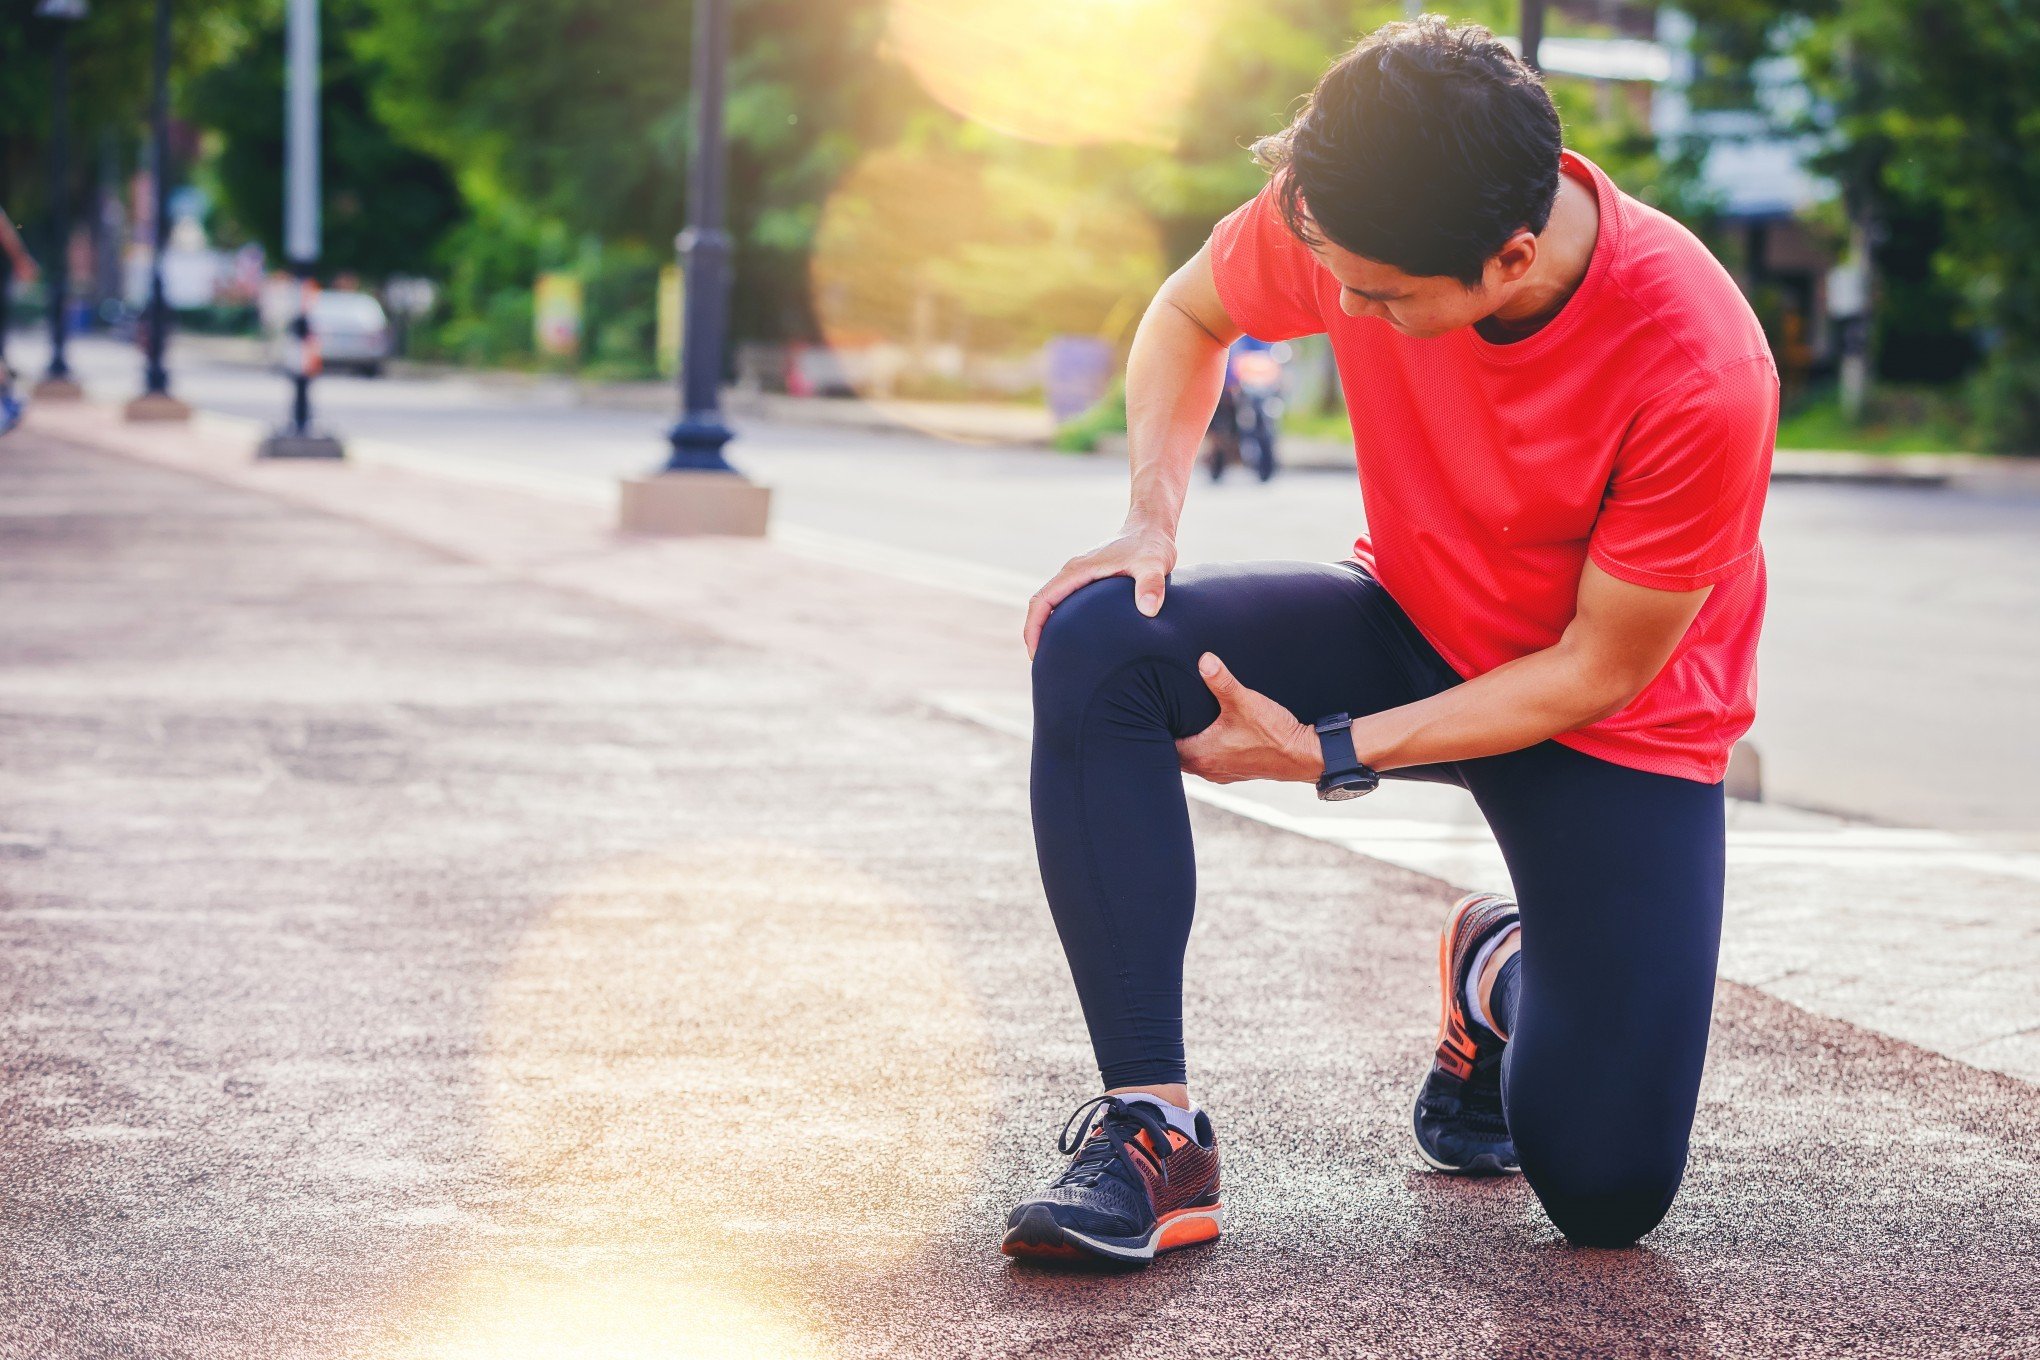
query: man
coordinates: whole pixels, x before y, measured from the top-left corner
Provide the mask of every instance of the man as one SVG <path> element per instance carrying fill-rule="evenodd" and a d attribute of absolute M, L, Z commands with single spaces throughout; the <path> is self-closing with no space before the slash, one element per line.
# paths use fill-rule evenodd
<path fill-rule="evenodd" d="M 1708 1031 L 1722 904 L 1725 763 L 1754 714 L 1754 659 L 1766 588 L 1758 531 L 1776 428 L 1777 377 L 1761 329 L 1730 278 L 1691 235 L 1562 146 L 1558 116 L 1536 75 L 1483 29 L 1426 17 L 1378 31 L 1332 66 L 1293 125 L 1255 148 L 1274 176 L 1169 280 L 1141 323 L 1128 363 L 1131 510 L 1115 539 L 1070 561 L 1031 601 L 1025 626 L 1034 684 L 1033 816 L 1044 887 L 1072 969 L 1106 1090 L 1071 1116 L 1063 1173 L 1012 1210 L 1003 1250 L 1022 1259 L 1132 1262 L 1218 1236 L 1223 1217 L 1214 1124 L 1190 1099 L 1182 1035 L 1182 964 L 1194 903 L 1194 864 L 1180 770 L 1212 780 L 1301 779 L 1334 798 L 1369 791 L 1379 775 L 1458 782 L 1473 793 L 1504 851 L 1519 901 L 1491 892 L 1461 899 L 1442 931 L 1439 1039 L 1412 1113 L 1416 1152 L 1439 1172 L 1524 1174 L 1558 1228 L 1581 1245 L 1627 1246 L 1662 1219 L 1682 1177 Z M 1172 573 L 1176 525 L 1230 340 L 1244 331 L 1269 341 L 1328 332 L 1348 401 L 1369 528 L 1347 561 L 1226 563 Z"/>
<path fill-rule="evenodd" d="M 0 261 L 0 434 L 9 433 L 18 423 L 24 406 L 14 391 L 13 374 L 4 357 L 6 331 L 9 325 L 8 289 L 11 281 L 31 285 L 39 275 L 37 267 L 4 209 L 0 209 L 0 254 L 6 258 Z"/>

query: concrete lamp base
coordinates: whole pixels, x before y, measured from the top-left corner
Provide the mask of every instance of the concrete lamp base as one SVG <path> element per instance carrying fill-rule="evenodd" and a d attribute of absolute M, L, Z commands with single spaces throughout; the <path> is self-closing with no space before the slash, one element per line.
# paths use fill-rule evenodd
<path fill-rule="evenodd" d="M 146 393 L 129 401 L 124 408 L 124 419 L 130 422 L 181 422 L 190 420 L 191 412 L 189 405 L 166 393 Z"/>
<path fill-rule="evenodd" d="M 680 470 L 627 479 L 622 483 L 620 499 L 620 526 L 623 532 L 667 536 L 723 535 L 762 536 L 767 532 L 771 491 L 736 472 Z"/>
<path fill-rule="evenodd" d="M 74 380 L 67 378 L 53 378 L 45 377 L 34 385 L 30 393 L 32 400 L 55 402 L 67 402 L 83 400 L 84 395 L 83 387 Z"/>
<path fill-rule="evenodd" d="M 338 439 L 324 434 L 298 434 L 280 431 L 265 438 L 257 448 L 257 458 L 328 459 L 340 459 L 344 457 L 344 448 Z"/>
<path fill-rule="evenodd" d="M 1749 741 L 1739 741 L 1733 746 L 1725 778 L 1725 793 L 1731 798 L 1755 802 L 1763 801 L 1762 761 L 1757 749 Z"/>

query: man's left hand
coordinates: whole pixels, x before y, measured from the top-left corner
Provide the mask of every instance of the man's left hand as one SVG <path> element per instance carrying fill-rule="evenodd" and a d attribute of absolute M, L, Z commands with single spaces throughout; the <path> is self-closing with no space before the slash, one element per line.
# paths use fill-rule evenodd
<path fill-rule="evenodd" d="M 1199 658 L 1199 672 L 1220 706 L 1219 717 L 1196 735 L 1176 741 L 1182 770 L 1219 784 L 1258 779 L 1315 782 L 1323 772 L 1323 759 L 1316 731 L 1298 721 L 1283 705 L 1241 684 L 1215 655 L 1207 652 Z"/>

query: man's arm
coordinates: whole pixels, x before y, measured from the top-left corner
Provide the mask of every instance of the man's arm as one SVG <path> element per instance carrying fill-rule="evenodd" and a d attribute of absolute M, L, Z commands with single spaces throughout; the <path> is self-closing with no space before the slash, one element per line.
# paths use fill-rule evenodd
<path fill-rule="evenodd" d="M 33 282 L 39 272 L 33 259 L 5 212 L 0 210 L 0 251 L 12 260 L 14 277 L 24 284 Z"/>
<path fill-rule="evenodd" d="M 1081 586 L 1112 575 L 1133 576 L 1137 605 L 1152 618 L 1161 608 L 1166 576 L 1176 563 L 1174 542 L 1197 455 L 1223 385 L 1228 345 L 1242 333 L 1223 308 L 1213 281 L 1207 243 L 1166 281 L 1146 310 L 1130 350 L 1126 379 L 1130 481 L 1129 509 L 1119 535 L 1100 547 L 1070 560 L 1030 599 L 1022 634 L 1031 658 L 1051 610 Z"/>
<path fill-rule="evenodd" d="M 1427 699 L 1354 721 L 1352 733 L 1357 753 L 1377 770 L 1469 759 L 1520 749 L 1614 715 L 1636 698 L 1662 670 L 1714 587 L 1677 592 L 1652 589 L 1622 581 L 1590 562 L 1583 568 L 1575 617 L 1554 646 L 1507 663 Z"/>
<path fill-rule="evenodd" d="M 1575 617 L 1555 645 L 1504 664 L 1430 698 L 1356 719 L 1350 731 L 1357 756 L 1377 770 L 1467 760 L 1521 749 L 1613 715 L 1634 700 L 1661 671 L 1714 587 L 1673 592 L 1623 582 L 1590 562 L 1583 569 Z M 1221 717 L 1204 731 L 1176 743 L 1185 770 L 1222 784 L 1247 779 L 1315 780 L 1324 770 L 1317 734 L 1275 701 L 1239 685 L 1221 663 L 1213 673 L 1207 660 L 1206 682 L 1221 703 Z"/>
<path fill-rule="evenodd" d="M 1138 520 L 1175 536 L 1197 454 L 1224 383 L 1227 349 L 1243 332 L 1227 314 L 1215 289 L 1207 242 L 1167 280 L 1143 317 L 1130 352 L 1126 383 L 1131 488 L 1129 522 Z M 1152 583 L 1159 601 L 1160 579 Z"/>

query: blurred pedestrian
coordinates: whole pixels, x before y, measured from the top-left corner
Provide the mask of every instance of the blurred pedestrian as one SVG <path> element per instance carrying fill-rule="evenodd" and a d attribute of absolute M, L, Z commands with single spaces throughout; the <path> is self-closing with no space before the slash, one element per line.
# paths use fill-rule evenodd
<path fill-rule="evenodd" d="M 12 283 L 31 284 L 39 277 L 39 269 L 4 209 L 0 209 L 0 254 L 4 254 L 5 277 L 0 277 L 0 436 L 10 432 L 19 422 L 24 406 L 15 389 L 13 371 L 4 357 L 5 335 L 10 322 L 9 297 Z"/>
<path fill-rule="evenodd" d="M 1308 781 L 1326 801 L 1371 793 L 1384 775 L 1465 786 L 1494 830 L 1518 895 L 1473 893 L 1446 912 L 1438 947 L 1439 1029 L 1409 1117 L 1415 1157 L 1446 1174 L 1524 1174 L 1553 1223 L 1579 1246 L 1626 1247 L 1661 1221 L 1683 1179 L 1709 1029 L 1723 906 L 1726 762 L 1755 714 L 1755 656 L 1767 589 L 1759 529 L 1776 429 L 1778 378 L 1760 323 L 1726 271 L 1691 233 L 1563 144 L 1557 110 L 1535 71 L 1485 29 L 1428 16 L 1384 27 L 1332 66 L 1292 125 L 1255 148 L 1272 179 L 1224 219 L 1151 304 L 1128 360 L 1130 509 L 1117 537 L 1070 560 L 1030 601 L 1025 626 L 1035 704 L 1030 792 L 1038 861 L 1103 1082 L 1065 1126 L 1063 1171 L 1009 1214 L 1003 1250 L 1023 1260 L 1136 1264 L 1219 1236 L 1223 1217 L 1215 1125 L 1188 1095 L 1183 981 L 1197 870 L 1182 779 Z M 1367 523 L 1345 560 L 1226 562 L 1176 571 L 1176 537 L 1206 412 L 1242 332 L 1270 341 L 1328 334 L 1346 391 Z M 1295 1200 L 1346 1174 L 1296 1161 Z M 1371 1112 L 1330 1106 L 1333 1125 L 1372 1122 Z"/>

